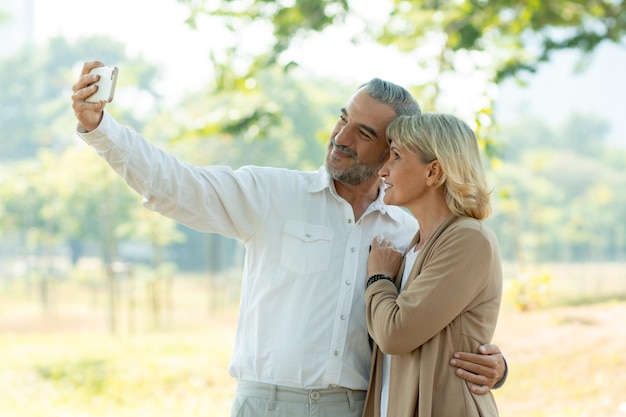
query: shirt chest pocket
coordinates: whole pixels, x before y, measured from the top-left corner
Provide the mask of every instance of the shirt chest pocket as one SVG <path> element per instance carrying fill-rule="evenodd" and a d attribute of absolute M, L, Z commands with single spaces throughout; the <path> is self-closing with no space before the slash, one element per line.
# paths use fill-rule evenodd
<path fill-rule="evenodd" d="M 334 229 L 323 226 L 294 221 L 289 221 L 285 223 L 282 237 L 281 260 L 281 265 L 286 268 L 300 275 L 305 275 L 320 272 L 328 269 L 331 257 L 334 235 Z"/>

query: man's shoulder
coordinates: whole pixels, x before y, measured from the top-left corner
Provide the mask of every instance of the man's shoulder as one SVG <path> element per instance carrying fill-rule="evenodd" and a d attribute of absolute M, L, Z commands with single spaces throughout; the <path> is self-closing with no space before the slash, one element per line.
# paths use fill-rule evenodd
<path fill-rule="evenodd" d="M 236 171 L 246 175 L 261 176 L 271 179 L 282 180 L 296 180 L 310 182 L 314 181 L 321 176 L 320 175 L 319 171 L 307 171 L 276 167 L 245 165 L 236 170 Z"/>
<path fill-rule="evenodd" d="M 237 176 L 243 179 L 246 177 L 250 180 L 257 182 L 271 188 L 275 191 L 293 192 L 294 190 L 311 192 L 323 189 L 328 185 L 328 179 L 321 170 L 315 171 L 306 171 L 284 168 L 248 165 L 240 168 L 235 171 Z"/>

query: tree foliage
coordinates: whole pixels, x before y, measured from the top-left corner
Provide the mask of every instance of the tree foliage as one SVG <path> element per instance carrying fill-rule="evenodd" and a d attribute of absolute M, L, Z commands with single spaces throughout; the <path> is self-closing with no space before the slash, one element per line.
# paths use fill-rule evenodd
<path fill-rule="evenodd" d="M 367 21 L 367 26 L 370 38 L 385 45 L 395 45 L 402 51 L 411 52 L 428 43 L 439 42 L 441 61 L 451 66 L 453 55 L 460 51 L 480 51 L 493 55 L 493 79 L 497 82 L 522 70 L 534 71 L 540 62 L 548 60 L 553 51 L 572 48 L 591 53 L 603 40 L 620 43 L 626 32 L 625 0 L 553 0 L 543 1 L 429 0 L 423 1 L 387 0 L 388 18 Z M 190 8 L 189 24 L 196 25 L 199 18 L 206 16 L 221 17 L 230 31 L 236 31 L 247 25 L 264 22 L 271 26 L 273 38 L 266 50 L 257 54 L 250 62 L 246 76 L 252 75 L 261 68 L 276 63 L 295 39 L 324 29 L 331 25 L 344 24 L 348 16 L 358 19 L 364 18 L 355 12 L 356 0 L 298 0 L 288 1 L 248 0 L 177 0 Z M 246 49 L 245 45 L 235 45 L 229 50 L 231 54 L 223 62 Z"/>
<path fill-rule="evenodd" d="M 70 105 L 71 86 L 78 76 L 83 62 L 94 58 L 116 63 L 124 68 L 124 75 L 118 85 L 118 93 L 130 89 L 135 94 L 156 97 L 152 85 L 158 74 L 158 68 L 140 59 L 126 57 L 124 45 L 103 37 L 82 38 L 71 43 L 63 38 L 53 38 L 43 47 L 29 46 L 12 56 L 0 61 L 0 91 L 0 158 L 3 162 L 0 174 L 0 231 L 22 245 L 26 253 L 42 253 L 65 245 L 71 248 L 73 261 L 78 258 L 86 246 L 96 245 L 106 263 L 117 258 L 117 244 L 121 237 L 119 229 L 131 219 L 131 209 L 138 206 L 138 200 L 96 155 L 84 147 L 80 153 L 76 147 L 78 139 L 74 133 L 76 122 Z M 110 109 L 123 122 L 141 128 L 143 123 L 121 105 Z M 172 240 L 176 238 L 174 234 L 161 233 L 160 243 L 169 236 Z"/>
<path fill-rule="evenodd" d="M 0 160 L 11 160 L 35 157 L 40 147 L 59 150 L 73 140 L 66 127 L 74 125 L 69 99 L 71 87 L 79 73 L 81 64 L 86 60 L 97 58 L 106 62 L 114 62 L 123 65 L 125 73 L 119 88 L 123 88 L 128 85 L 151 96 L 157 97 L 152 87 L 155 78 L 158 74 L 157 68 L 140 59 L 126 58 L 124 45 L 103 37 L 84 38 L 72 43 L 61 37 L 50 39 L 45 47 L 30 46 L 7 58 L 0 61 L 0 92 L 0 156 Z M 139 125 L 138 120 L 128 114 L 120 114 L 123 120 Z"/>
<path fill-rule="evenodd" d="M 623 12 L 624 2 L 611 0 L 573 1 L 552 0 L 548 1 L 437 1 L 415 2 L 395 0 L 391 17 L 378 39 L 384 42 L 403 45 L 403 49 L 419 47 L 419 41 L 425 39 L 429 33 L 440 33 L 444 40 L 444 51 L 474 50 L 498 54 L 494 66 L 496 83 L 522 70 L 535 70 L 538 64 L 549 59 L 553 51 L 572 48 L 591 53 L 603 40 L 619 43 L 626 32 L 626 17 Z"/>
<path fill-rule="evenodd" d="M 205 91 L 192 94 L 182 100 L 179 106 L 164 113 L 148 127 L 147 135 L 172 149 L 186 161 L 199 165 L 217 164 L 238 167 L 245 165 L 259 165 L 308 170 L 316 170 L 323 162 L 331 128 L 336 120 L 347 96 L 354 90 L 328 80 L 284 78 L 281 71 L 274 68 L 257 73 L 257 85 L 244 91 L 223 91 L 209 94 Z M 264 120 L 256 110 L 261 107 L 268 112 Z M 173 130 L 171 126 L 180 126 Z"/>
<path fill-rule="evenodd" d="M 626 253 L 626 227 L 621 219 L 626 215 L 626 196 L 620 191 L 626 188 L 626 152 L 622 149 L 609 147 L 605 142 L 607 132 L 605 123 L 597 117 L 572 114 L 559 128 L 549 129 L 541 120 L 525 118 L 503 129 L 499 140 L 505 145 L 500 162 L 494 172 L 495 189 L 499 191 L 495 198 L 495 215 L 489 221 L 498 234 L 505 259 L 515 259 L 526 264 L 550 261 L 623 261 Z M 572 134 L 580 130 L 584 135 Z"/>
<path fill-rule="evenodd" d="M 253 0 L 177 0 L 191 9 L 188 21 L 192 26 L 205 24 L 229 31 L 232 36 L 219 37 L 224 42 L 210 55 L 215 73 L 215 90 L 246 91 L 262 69 L 275 66 L 287 71 L 298 64 L 288 52 L 294 43 L 331 26 L 357 22 L 365 33 L 355 36 L 354 42 L 374 42 L 394 48 L 410 57 L 428 76 L 416 85 L 408 87 L 419 100 L 424 109 L 456 113 L 466 119 L 473 118 L 475 131 L 488 155 L 493 156 L 495 152 L 493 102 L 492 85 L 525 72 L 533 72 L 556 51 L 574 48 L 588 55 L 603 41 L 620 43 L 626 32 L 625 0 L 552 0 L 544 1 L 428 0 L 424 1 L 390 0 L 364 4 L 355 0 L 303 0 L 281 1 Z M 446 100 L 446 93 L 454 93 L 453 80 L 471 76 L 481 75 L 479 80 L 463 81 L 484 84 L 477 98 L 470 103 Z M 273 123 L 279 120 L 260 105 L 247 119 L 244 114 L 235 126 L 246 126 L 256 120 Z M 247 40 L 240 34 L 254 27 L 259 39 Z M 374 16 L 363 12 L 368 6 L 385 11 Z M 264 45 L 252 48 L 251 43 Z"/>

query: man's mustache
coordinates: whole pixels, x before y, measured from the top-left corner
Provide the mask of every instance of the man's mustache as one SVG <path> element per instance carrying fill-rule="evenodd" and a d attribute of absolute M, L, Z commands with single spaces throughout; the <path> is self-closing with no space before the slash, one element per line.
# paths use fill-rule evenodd
<path fill-rule="evenodd" d="M 330 140 L 330 144 L 341 152 L 350 156 L 355 159 L 357 158 L 357 153 L 353 150 L 345 146 L 341 145 L 337 145 L 333 136 Z"/>

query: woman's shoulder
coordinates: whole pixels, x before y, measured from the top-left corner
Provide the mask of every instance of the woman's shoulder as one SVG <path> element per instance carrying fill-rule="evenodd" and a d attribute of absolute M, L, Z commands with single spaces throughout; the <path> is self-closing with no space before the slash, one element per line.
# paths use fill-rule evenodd
<path fill-rule="evenodd" d="M 477 239 L 482 240 L 494 241 L 496 237 L 493 231 L 483 222 L 474 218 L 465 216 L 461 216 L 449 225 L 447 232 L 454 236 L 465 235 L 468 239 L 473 240 Z"/>

